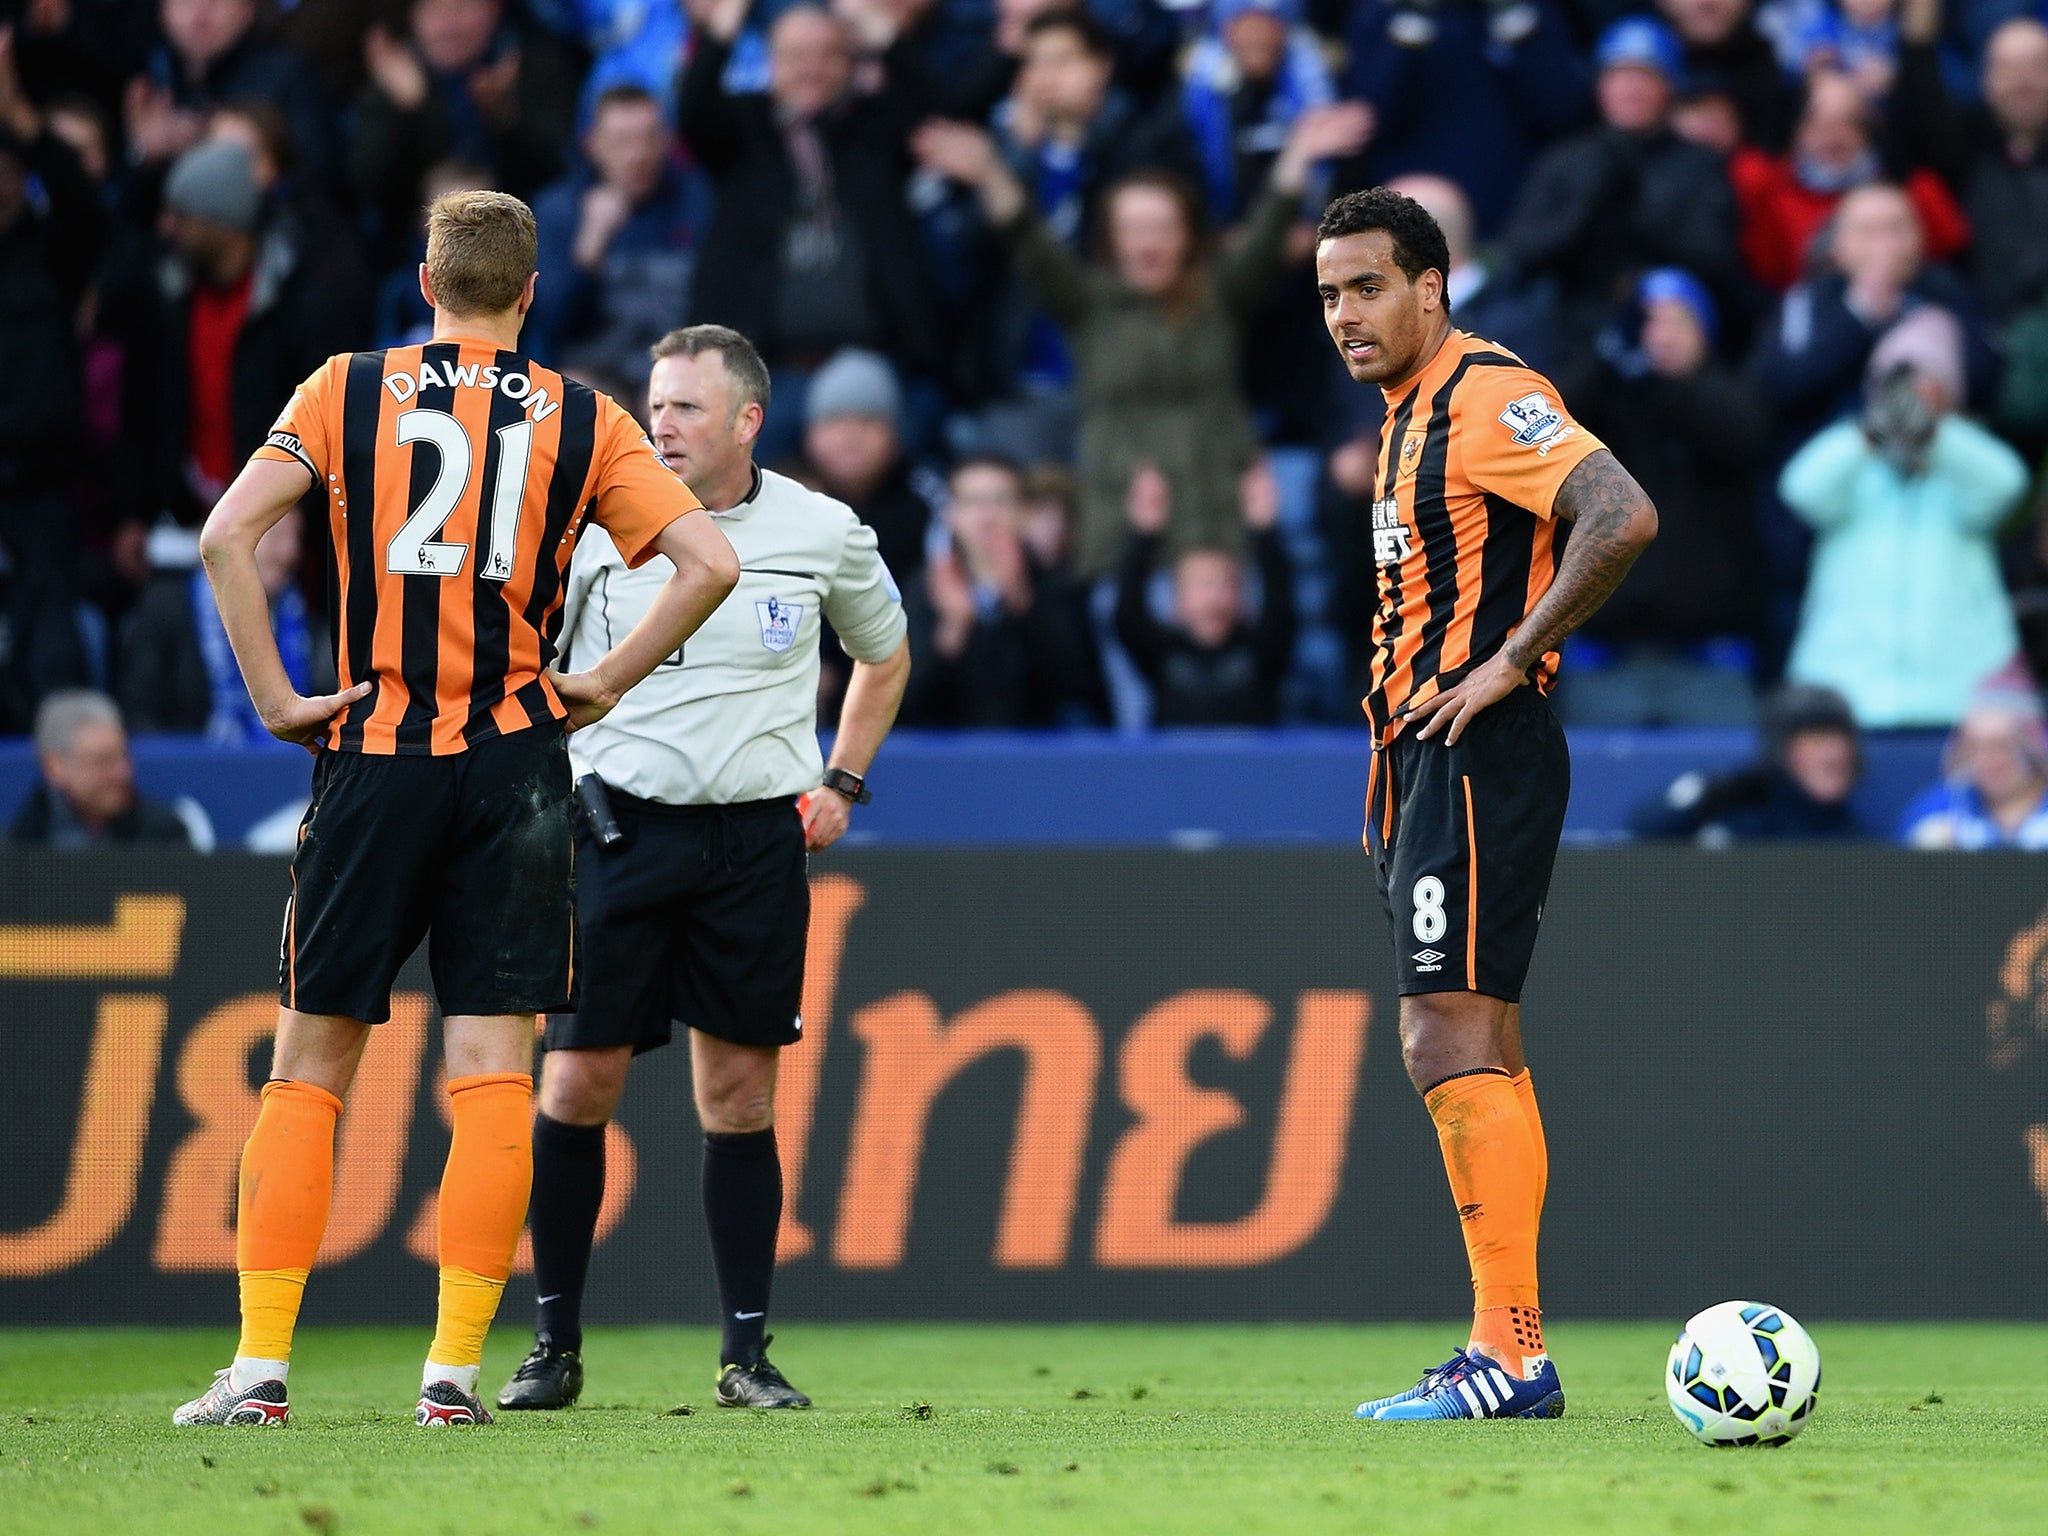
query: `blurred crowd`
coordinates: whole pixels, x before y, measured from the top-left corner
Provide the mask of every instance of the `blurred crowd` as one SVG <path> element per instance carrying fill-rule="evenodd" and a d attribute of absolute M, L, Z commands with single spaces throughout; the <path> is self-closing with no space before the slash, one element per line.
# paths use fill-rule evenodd
<path fill-rule="evenodd" d="M 298 381 L 331 352 L 420 340 L 431 323 L 416 286 L 424 204 L 443 190 L 488 184 L 528 197 L 540 223 L 542 280 L 524 346 L 637 409 L 651 340 L 682 322 L 729 323 L 754 338 L 773 372 L 763 459 L 844 500 L 875 528 L 910 609 L 915 663 L 904 723 L 935 728 L 1356 723 L 1375 595 L 1367 526 L 1380 404 L 1337 366 L 1312 289 L 1313 218 L 1334 191 L 1387 182 L 1427 204 L 1449 237 L 1453 319 L 1542 368 L 1658 502 L 1662 537 L 1569 652 L 1558 705 L 1573 725 L 1756 724 L 1782 684 L 1840 699 L 1850 730 L 1955 729 L 1986 703 L 2025 707 L 2048 668 L 2048 533 L 2035 487 L 2048 438 L 2048 26 L 2045 0 L 814 0 L 0 0 L 0 732 L 26 733 L 49 696 L 91 689 L 117 702 L 128 728 L 262 745 L 196 557 L 196 527 Z M 328 672 L 325 525 L 291 518 L 261 551 L 286 665 L 309 690 Z"/>

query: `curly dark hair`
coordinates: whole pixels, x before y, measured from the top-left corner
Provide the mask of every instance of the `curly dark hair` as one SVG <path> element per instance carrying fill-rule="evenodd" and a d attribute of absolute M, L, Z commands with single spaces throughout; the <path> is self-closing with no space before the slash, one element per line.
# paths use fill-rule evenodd
<path fill-rule="evenodd" d="M 1327 205 L 1317 229 L 1317 243 L 1356 234 L 1382 231 L 1391 237 L 1393 260 L 1412 283 L 1432 267 L 1447 280 L 1451 266 L 1446 239 L 1433 216 L 1416 200 L 1382 186 L 1339 195 Z M 1450 302 L 1447 290 L 1443 299 L 1444 313 L 1449 314 Z"/>

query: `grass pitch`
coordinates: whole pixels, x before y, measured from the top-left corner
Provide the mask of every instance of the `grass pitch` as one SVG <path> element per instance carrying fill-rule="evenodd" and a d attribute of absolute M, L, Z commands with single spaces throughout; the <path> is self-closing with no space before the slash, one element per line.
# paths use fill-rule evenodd
<path fill-rule="evenodd" d="M 1569 1394 L 1569 1417 L 1550 1423 L 1372 1426 L 1349 1417 L 1356 1400 L 1405 1384 L 1462 1336 L 1458 1327 L 786 1327 L 776 1356 L 822 1406 L 806 1414 L 731 1413 L 711 1406 L 712 1336 L 684 1329 L 595 1329 L 585 1345 L 590 1377 L 583 1404 L 563 1414 L 505 1415 L 489 1430 L 420 1432 L 409 1421 L 424 1335 L 410 1330 L 310 1330 L 295 1352 L 293 1424 L 285 1431 L 173 1430 L 167 1416 L 231 1354 L 227 1331 L 0 1331 L 0 1531 L 11 1533 L 340 1533 L 711 1532 L 1283 1532 L 1454 1527 L 1493 1532 L 2042 1532 L 2048 1525 L 2048 1328 L 1998 1325 L 1893 1326 L 1814 1325 L 1826 1361 L 1822 1402 L 1809 1429 L 1785 1450 L 1708 1451 L 1685 1436 L 1664 1404 L 1659 1372 L 1673 1330 L 1663 1325 L 1559 1325 L 1550 1340 Z M 502 1326 L 486 1359 L 486 1396 L 502 1382 L 527 1342 L 517 1326 Z"/>

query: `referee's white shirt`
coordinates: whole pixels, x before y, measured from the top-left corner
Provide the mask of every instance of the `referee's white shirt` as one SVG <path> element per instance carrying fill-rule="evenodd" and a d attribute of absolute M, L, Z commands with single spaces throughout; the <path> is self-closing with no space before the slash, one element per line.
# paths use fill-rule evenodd
<path fill-rule="evenodd" d="M 878 551 L 876 536 L 845 504 L 757 467 L 752 493 L 736 507 L 712 514 L 739 557 L 739 584 L 680 651 L 634 687 L 605 718 L 568 738 L 575 773 L 595 771 L 606 784 L 643 799 L 672 804 L 730 804 L 802 794 L 818 786 L 824 765 L 815 727 L 822 622 L 827 618 L 854 659 L 878 664 L 894 654 L 907 632 L 899 591 Z M 592 666 L 643 617 L 675 568 L 661 555 L 630 571 L 609 537 L 587 537 L 574 550 L 564 607 L 561 668 L 572 671 Z"/>

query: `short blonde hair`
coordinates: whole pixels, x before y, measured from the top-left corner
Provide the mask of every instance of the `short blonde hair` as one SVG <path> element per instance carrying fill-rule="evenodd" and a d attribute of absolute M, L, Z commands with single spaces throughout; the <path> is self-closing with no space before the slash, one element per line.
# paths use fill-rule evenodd
<path fill-rule="evenodd" d="M 454 315 L 497 315 L 515 307 L 537 265 L 537 232 L 533 213 L 526 203 L 506 193 L 484 190 L 459 190 L 440 197 L 429 208 L 426 264 L 437 307 Z"/>

